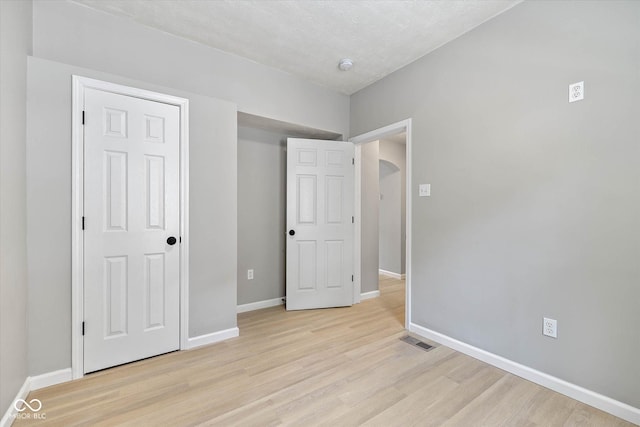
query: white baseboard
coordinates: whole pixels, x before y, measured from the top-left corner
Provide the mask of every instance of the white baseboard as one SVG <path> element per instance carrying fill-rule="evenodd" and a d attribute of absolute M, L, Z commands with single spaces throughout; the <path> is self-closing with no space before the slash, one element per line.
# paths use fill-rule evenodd
<path fill-rule="evenodd" d="M 237 313 L 241 313 L 246 312 L 272 307 L 284 304 L 283 299 L 284 297 L 277 298 L 240 305 L 237 306 Z"/>
<path fill-rule="evenodd" d="M 194 348 L 212 344 L 232 338 L 239 336 L 239 331 L 238 327 L 228 329 L 212 333 L 191 338 L 188 339 L 188 345 L 186 349 L 192 349 Z"/>
<path fill-rule="evenodd" d="M 16 395 L 15 399 L 11 403 L 9 407 L 0 421 L 0 427 L 10 427 L 14 421 L 18 413 L 13 403 L 20 399 L 26 399 L 31 389 L 30 382 L 31 378 L 27 377 L 24 382 L 22 386 Z"/>
<path fill-rule="evenodd" d="M 529 367 L 465 343 L 450 337 L 415 324 L 410 322 L 409 331 L 424 338 L 434 341 L 482 361 L 545 387 L 623 419 L 632 423 L 640 425 L 640 409 L 566 381 Z"/>
<path fill-rule="evenodd" d="M 378 290 L 374 290 L 376 291 L 372 291 L 364 293 L 361 294 L 361 301 L 363 301 L 369 299 L 376 298 L 380 296 L 380 291 Z"/>
<path fill-rule="evenodd" d="M 379 269 L 379 274 L 390 277 L 400 280 L 404 280 L 406 276 L 405 274 L 401 274 L 385 270 L 381 269 Z"/>
<path fill-rule="evenodd" d="M 31 377 L 30 378 L 30 388 L 32 391 L 35 390 L 69 381 L 73 380 L 71 368 L 67 368 Z"/>

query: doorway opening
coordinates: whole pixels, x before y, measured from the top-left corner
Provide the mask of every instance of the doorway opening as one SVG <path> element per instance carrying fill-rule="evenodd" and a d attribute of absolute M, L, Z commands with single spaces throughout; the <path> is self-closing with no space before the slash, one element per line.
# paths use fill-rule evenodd
<path fill-rule="evenodd" d="M 243 112 L 238 112 L 238 188 L 237 309 L 239 313 L 282 305 L 285 298 L 286 256 L 287 230 L 286 226 L 287 182 L 287 154 L 286 147 L 288 138 L 300 138 L 324 140 L 341 140 L 341 134 L 280 121 Z"/>
<path fill-rule="evenodd" d="M 405 160 L 405 148 L 403 142 L 394 149 L 401 155 L 399 159 L 387 160 L 381 157 L 379 161 L 379 201 L 378 215 L 379 247 L 379 274 L 397 279 L 404 279 L 405 271 L 405 233 L 406 225 L 404 220 L 405 216 L 405 182 L 404 178 Z M 383 141 L 380 142 L 382 149 Z"/>
<path fill-rule="evenodd" d="M 405 328 L 410 324 L 411 300 L 411 190 L 411 119 L 407 119 L 349 139 L 355 144 L 356 172 L 356 217 L 355 262 L 361 267 L 355 283 L 354 302 L 358 302 L 363 298 L 376 296 L 379 292 L 378 275 L 383 269 L 385 273 L 396 273 L 391 277 L 406 278 L 405 303 Z M 380 241 L 380 232 L 388 230 L 389 218 L 381 218 L 385 223 L 381 230 L 380 205 L 385 196 L 380 190 L 380 160 L 384 160 L 385 177 L 396 172 L 395 182 L 400 178 L 401 184 L 400 199 L 399 232 L 395 234 L 395 241 L 400 241 L 399 254 L 391 249 L 390 253 L 381 254 Z M 382 268 L 381 255 L 385 257 L 385 266 L 388 256 L 395 255 L 395 267 Z M 393 163 L 397 171 L 389 165 Z M 393 231 L 398 229 L 393 224 Z M 381 159 L 381 145 L 383 154 Z M 401 185 L 404 177 L 404 186 Z M 394 209 L 398 207 L 396 203 Z"/>

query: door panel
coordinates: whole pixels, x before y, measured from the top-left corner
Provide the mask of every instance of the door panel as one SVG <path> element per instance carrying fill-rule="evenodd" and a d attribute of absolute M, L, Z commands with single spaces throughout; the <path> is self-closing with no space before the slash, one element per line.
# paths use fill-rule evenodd
<path fill-rule="evenodd" d="M 127 275 L 128 267 L 127 256 L 105 257 L 105 270 L 103 310 L 105 317 L 105 338 L 127 335 L 127 309 L 128 279 Z"/>
<path fill-rule="evenodd" d="M 327 176 L 325 179 L 325 198 L 326 220 L 327 224 L 332 224 L 339 225 L 344 221 L 343 212 L 343 197 L 344 177 L 338 176 Z"/>
<path fill-rule="evenodd" d="M 165 272 L 165 257 L 163 253 L 158 254 L 145 254 L 145 304 L 144 309 L 145 317 L 145 331 L 154 328 L 159 328 L 165 326 L 165 309 L 164 311 L 166 289 Z"/>
<path fill-rule="evenodd" d="M 84 162 L 85 189 L 84 272 L 84 311 L 85 315 L 84 370 L 89 372 L 179 349 L 179 247 L 166 244 L 169 236 L 179 237 L 179 107 L 92 89 L 85 91 Z"/>
<path fill-rule="evenodd" d="M 164 221 L 165 183 L 165 170 L 163 157 L 146 155 L 145 158 L 145 199 L 146 229 L 165 230 Z"/>
<path fill-rule="evenodd" d="M 126 231 L 128 210 L 127 185 L 127 153 L 109 151 L 105 151 L 105 166 L 104 170 L 105 196 L 106 200 L 104 217 L 106 221 L 105 227 L 105 231 Z"/>
<path fill-rule="evenodd" d="M 348 306 L 353 302 L 353 249 L 354 227 L 352 220 L 354 205 L 354 168 L 352 162 L 354 151 L 353 144 L 346 142 L 311 140 L 289 138 L 287 146 L 287 228 L 295 233 L 287 236 L 287 310 Z"/>
<path fill-rule="evenodd" d="M 317 286 L 317 258 L 316 241 L 297 241 L 298 255 L 298 290 L 314 290 Z"/>
<path fill-rule="evenodd" d="M 317 180 L 316 176 L 304 175 L 299 175 L 297 178 L 297 198 L 298 196 L 297 212 L 298 224 L 316 224 L 317 198 Z"/>
<path fill-rule="evenodd" d="M 327 288 L 340 288 L 344 285 L 342 272 L 344 268 L 344 241 L 325 241 L 326 253 L 326 262 L 325 269 L 326 267 Z"/>

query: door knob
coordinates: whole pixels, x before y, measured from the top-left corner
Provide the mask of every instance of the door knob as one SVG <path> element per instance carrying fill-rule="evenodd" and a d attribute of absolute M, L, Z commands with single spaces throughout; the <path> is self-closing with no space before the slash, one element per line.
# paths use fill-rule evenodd
<path fill-rule="evenodd" d="M 294 236 L 295 235 L 295 231 L 292 229 L 293 230 L 289 230 L 288 234 L 291 236 Z"/>
<path fill-rule="evenodd" d="M 172 246 L 173 245 L 177 242 L 177 239 L 174 237 L 172 236 L 167 239 L 167 244 Z"/>

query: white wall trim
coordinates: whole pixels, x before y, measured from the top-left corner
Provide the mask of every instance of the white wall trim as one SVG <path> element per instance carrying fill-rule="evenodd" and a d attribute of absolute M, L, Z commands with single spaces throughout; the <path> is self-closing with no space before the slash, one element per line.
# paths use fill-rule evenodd
<path fill-rule="evenodd" d="M 362 146 L 359 144 L 355 144 L 354 151 L 354 198 L 355 202 L 354 209 L 354 261 L 354 279 L 353 304 L 361 303 L 361 294 L 362 284 L 361 280 L 362 262 L 361 252 L 362 236 L 362 220 L 362 202 L 361 198 L 362 178 Z"/>
<path fill-rule="evenodd" d="M 81 118 L 84 107 L 84 91 L 89 88 L 174 105 L 180 108 L 180 235 L 182 239 L 180 246 L 180 348 L 184 349 L 188 347 L 189 293 L 189 278 L 188 274 L 189 258 L 189 182 L 189 122 L 188 118 L 189 100 L 183 98 L 73 75 L 72 82 L 72 252 L 72 379 L 81 378 L 84 374 L 84 359 L 82 330 L 84 298 L 83 285 L 83 235 L 81 227 L 84 202 L 83 174 L 84 150 L 84 131 Z"/>
<path fill-rule="evenodd" d="M 360 300 L 363 301 L 369 299 L 376 298 L 380 296 L 380 291 L 378 290 L 374 290 L 376 291 L 365 292 L 367 293 L 362 293 L 360 296 Z"/>
<path fill-rule="evenodd" d="M 412 207 L 412 143 L 412 119 L 410 118 L 348 139 L 355 144 L 355 221 L 354 264 L 357 268 L 355 273 L 354 290 L 354 304 L 360 302 L 361 282 L 360 272 L 362 263 L 361 242 L 361 191 L 361 144 L 381 139 L 400 132 L 406 132 L 406 240 L 406 264 L 405 269 L 406 273 L 405 310 L 405 328 L 409 329 L 411 318 L 411 277 Z"/>
<path fill-rule="evenodd" d="M 590 390 L 513 361 L 481 349 L 421 326 L 411 323 L 408 330 L 424 338 L 434 341 L 523 378 L 606 412 L 640 426 L 640 408 L 636 408 L 624 403 Z"/>
<path fill-rule="evenodd" d="M 30 382 L 31 378 L 27 377 L 13 400 L 0 421 L 0 427 L 8 427 L 12 425 L 18 412 L 14 405 L 15 401 L 19 399 L 26 399 L 30 391 Z"/>
<path fill-rule="evenodd" d="M 379 269 L 379 274 L 382 275 L 396 279 L 401 280 L 405 278 L 405 274 L 401 274 L 385 270 L 381 269 Z"/>
<path fill-rule="evenodd" d="M 284 304 L 283 299 L 286 297 L 282 297 L 266 300 L 250 303 L 239 305 L 237 307 L 237 313 L 241 313 L 246 312 L 282 305 Z"/>
<path fill-rule="evenodd" d="M 43 374 L 30 377 L 30 390 L 36 390 L 58 384 L 70 381 L 73 379 L 72 370 L 71 368 L 67 368 Z"/>
<path fill-rule="evenodd" d="M 191 349 L 220 342 L 225 340 L 239 336 L 239 327 L 235 327 L 229 329 L 223 330 L 208 334 L 198 336 L 192 338 L 188 338 L 187 349 Z"/>

